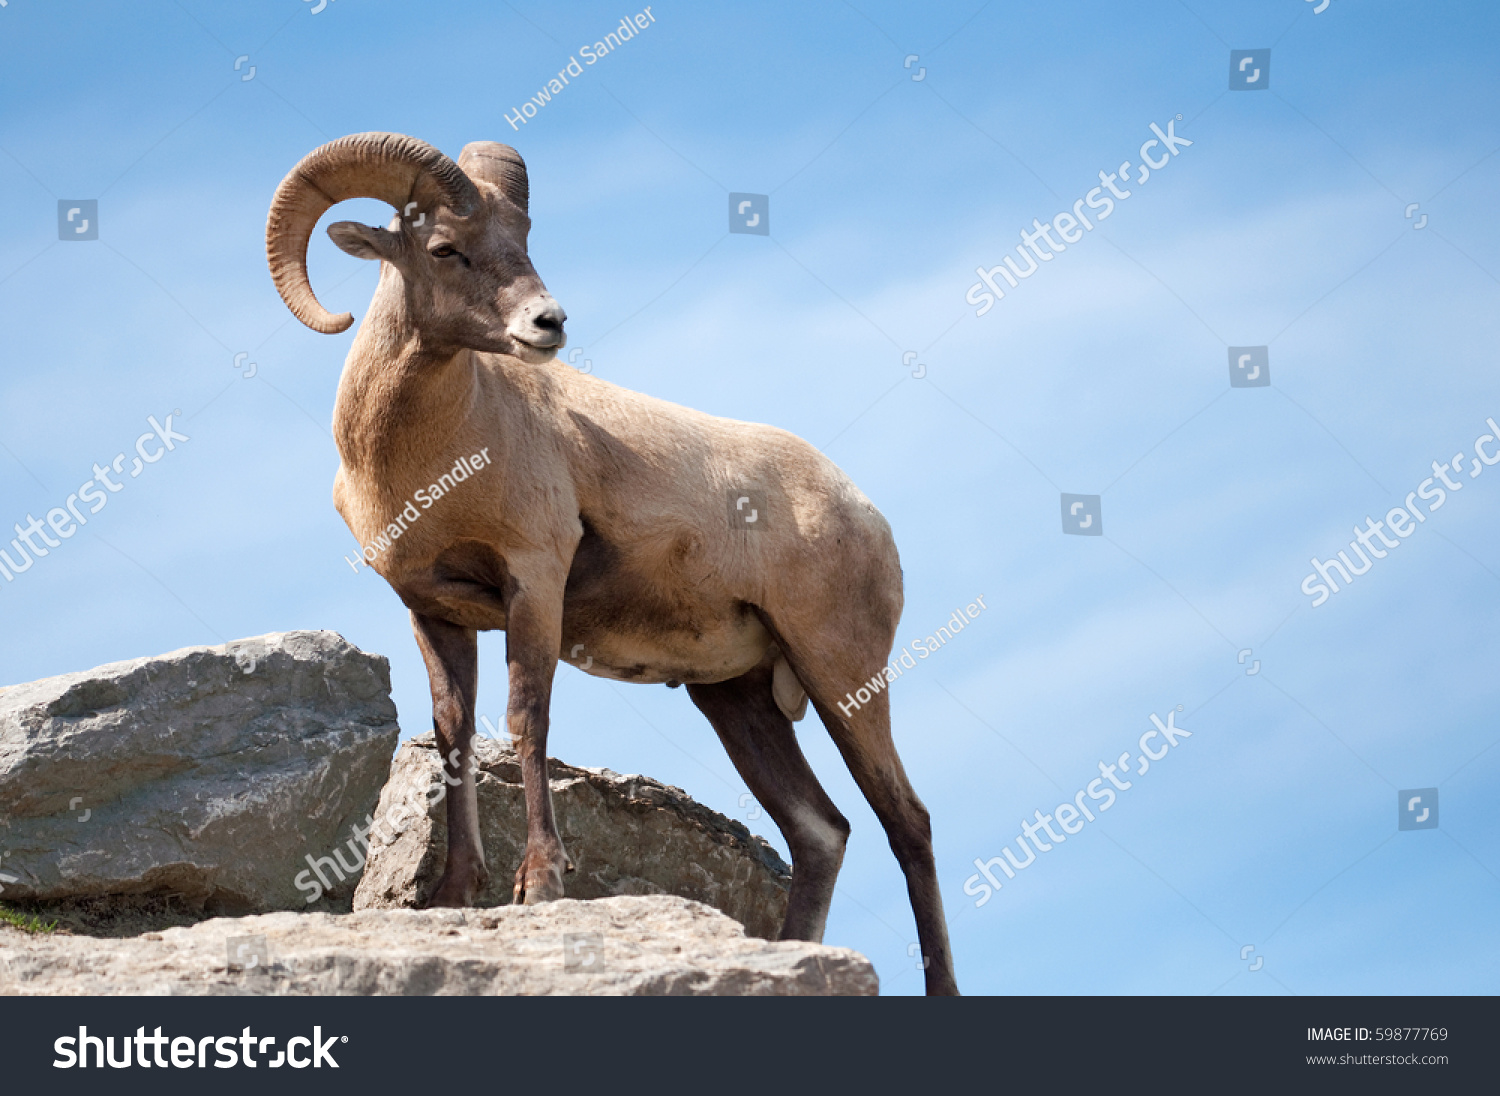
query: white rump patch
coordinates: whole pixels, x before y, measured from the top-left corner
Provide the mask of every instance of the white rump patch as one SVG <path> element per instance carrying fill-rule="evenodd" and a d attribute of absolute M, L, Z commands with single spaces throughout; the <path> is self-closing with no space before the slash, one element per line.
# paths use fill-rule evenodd
<path fill-rule="evenodd" d="M 799 721 L 805 716 L 808 704 L 808 696 L 802 684 L 795 674 L 784 656 L 778 655 L 773 666 L 773 695 L 780 710 L 793 722 Z"/>

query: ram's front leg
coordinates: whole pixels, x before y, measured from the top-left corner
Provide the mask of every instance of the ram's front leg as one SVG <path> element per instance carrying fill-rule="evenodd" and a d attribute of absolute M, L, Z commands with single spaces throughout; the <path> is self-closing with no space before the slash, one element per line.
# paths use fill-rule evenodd
<path fill-rule="evenodd" d="M 528 584 L 524 582 L 508 603 L 507 648 L 509 675 L 508 730 L 520 759 L 527 810 L 527 843 L 525 855 L 515 877 L 514 902 L 536 904 L 564 897 L 563 873 L 571 870 L 554 818 L 547 761 L 550 697 L 561 640 L 562 618 L 562 584 Z"/>
<path fill-rule="evenodd" d="M 445 870 L 428 904 L 435 906 L 471 906 L 488 879 L 479 826 L 473 750 L 478 668 L 476 631 L 416 612 L 412 616 L 416 638 L 429 674 L 433 706 L 434 732 L 441 760 L 441 772 L 446 783 L 447 855 Z"/>

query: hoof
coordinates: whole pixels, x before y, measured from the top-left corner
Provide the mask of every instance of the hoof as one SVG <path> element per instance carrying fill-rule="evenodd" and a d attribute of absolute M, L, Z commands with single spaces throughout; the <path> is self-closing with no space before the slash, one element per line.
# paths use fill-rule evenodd
<path fill-rule="evenodd" d="M 528 863 L 529 856 L 517 872 L 513 894 L 514 904 L 535 905 L 560 899 L 565 896 L 562 878 L 565 864 L 567 870 L 572 870 L 572 865 L 564 857 L 559 864 L 545 863 L 534 865 Z"/>
<path fill-rule="evenodd" d="M 426 908 L 465 908 L 473 906 L 486 881 L 483 877 L 476 878 L 471 875 L 465 878 L 445 872 L 426 904 Z"/>
<path fill-rule="evenodd" d="M 466 908 L 473 905 L 473 896 L 467 888 L 440 886 L 426 904 L 428 908 Z"/>
<path fill-rule="evenodd" d="M 960 996 L 960 992 L 951 972 L 940 972 L 935 975 L 929 970 L 925 990 L 927 996 Z"/>

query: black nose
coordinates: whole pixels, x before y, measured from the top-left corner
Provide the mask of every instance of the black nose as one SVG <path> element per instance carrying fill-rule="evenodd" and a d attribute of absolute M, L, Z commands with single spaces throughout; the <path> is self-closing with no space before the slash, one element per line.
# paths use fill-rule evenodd
<path fill-rule="evenodd" d="M 566 339 L 563 326 L 567 317 L 560 305 L 550 295 L 542 294 L 527 305 L 516 317 L 508 333 L 513 337 L 537 349 L 557 349 L 565 345 Z"/>
<path fill-rule="evenodd" d="M 541 347 L 560 347 L 565 343 L 564 324 L 566 320 L 566 313 L 555 300 L 548 297 L 545 304 L 532 315 L 530 319 L 533 332 L 532 344 Z"/>

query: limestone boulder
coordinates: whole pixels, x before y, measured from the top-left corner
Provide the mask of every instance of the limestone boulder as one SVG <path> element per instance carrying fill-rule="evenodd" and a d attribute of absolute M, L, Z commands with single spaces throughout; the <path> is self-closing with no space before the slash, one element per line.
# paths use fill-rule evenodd
<path fill-rule="evenodd" d="M 739 921 L 751 935 L 773 940 L 779 933 L 790 886 L 789 869 L 769 844 L 737 822 L 701 805 L 681 790 L 640 775 L 621 775 L 602 768 L 580 768 L 552 759 L 550 765 L 552 796 L 560 834 L 576 870 L 563 878 L 567 898 L 594 899 L 625 895 L 671 894 L 704 903 Z M 446 857 L 445 788 L 434 738 L 430 732 L 402 744 L 372 820 L 368 860 L 353 903 L 356 910 L 422 906 L 434 890 Z M 479 814 L 490 882 L 475 904 L 487 908 L 511 903 L 514 874 L 526 848 L 526 812 L 519 761 L 513 750 L 492 738 L 477 738 Z"/>
<path fill-rule="evenodd" d="M 209 914 L 307 908 L 305 893 L 294 884 L 309 852 L 330 846 L 373 809 L 399 738 L 386 658 L 362 652 L 331 631 L 295 631 L 138 659 L 5 688 L 0 698 L 0 901 L 166 895 Z M 349 909 L 356 880 L 350 877 L 320 899 L 325 907 Z"/>

